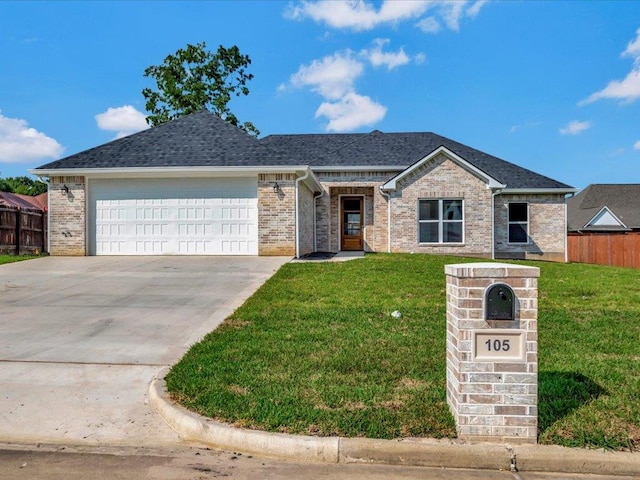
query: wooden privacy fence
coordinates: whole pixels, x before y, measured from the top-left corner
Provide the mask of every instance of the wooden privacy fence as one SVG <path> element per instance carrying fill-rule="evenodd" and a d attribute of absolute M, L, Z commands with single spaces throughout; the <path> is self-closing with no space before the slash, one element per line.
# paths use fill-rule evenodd
<path fill-rule="evenodd" d="M 640 232 L 621 232 L 619 233 L 596 233 L 568 234 L 568 256 L 570 262 L 588 263 L 617 266 L 640 268 Z"/>
<path fill-rule="evenodd" d="M 42 253 L 47 251 L 47 213 L 43 211 L 26 209 L 22 209 L 14 206 L 0 206 L 0 253 L 20 255 L 25 254 L 31 254 L 37 251 Z"/>

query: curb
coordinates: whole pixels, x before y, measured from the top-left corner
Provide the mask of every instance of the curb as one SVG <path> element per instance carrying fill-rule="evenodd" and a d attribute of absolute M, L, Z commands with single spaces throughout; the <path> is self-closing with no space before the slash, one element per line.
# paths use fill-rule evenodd
<path fill-rule="evenodd" d="M 299 436 L 236 428 L 229 425 L 211 420 L 187 410 L 168 399 L 164 377 L 168 369 L 163 369 L 149 386 L 149 400 L 169 426 L 184 439 L 204 444 L 221 449 L 303 462 L 322 463 L 351 463 L 501 470 L 510 470 L 513 466 L 519 471 L 614 475 L 640 475 L 640 453 L 612 452 L 539 445 L 511 445 L 492 443 L 469 443 L 461 441 L 414 438 L 395 440 L 356 438 Z"/>

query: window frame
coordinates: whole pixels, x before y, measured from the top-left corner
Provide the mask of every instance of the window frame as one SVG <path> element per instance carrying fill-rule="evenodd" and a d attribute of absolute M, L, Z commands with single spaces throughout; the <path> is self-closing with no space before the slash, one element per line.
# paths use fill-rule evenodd
<path fill-rule="evenodd" d="M 446 197 L 448 198 L 419 198 L 417 204 L 417 234 L 418 244 L 423 245 L 441 245 L 462 246 L 465 242 L 465 203 L 464 198 Z M 448 201 L 459 201 L 461 204 L 461 219 L 457 220 L 448 220 L 444 219 L 444 202 Z M 421 219 L 420 214 L 420 210 L 421 202 L 438 202 L 438 220 Z M 458 222 L 461 226 L 461 240 L 458 242 L 444 241 L 444 224 L 452 224 Z M 437 223 L 438 227 L 438 242 L 423 241 L 421 238 L 421 224 L 432 224 Z"/>
<path fill-rule="evenodd" d="M 530 206 L 529 202 L 523 201 L 517 201 L 512 202 L 507 202 L 507 243 L 510 245 L 527 245 L 531 243 L 530 240 Z M 511 205 L 516 205 L 514 204 L 522 205 L 526 205 L 526 221 L 512 221 L 510 213 L 511 209 Z M 526 237 L 526 241 L 511 241 L 511 225 L 517 225 L 524 226 Z"/>

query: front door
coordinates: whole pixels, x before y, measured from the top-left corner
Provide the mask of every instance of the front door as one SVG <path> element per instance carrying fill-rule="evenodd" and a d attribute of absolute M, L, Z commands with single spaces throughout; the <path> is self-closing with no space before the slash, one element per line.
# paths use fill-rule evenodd
<path fill-rule="evenodd" d="M 341 197 L 341 250 L 359 251 L 363 250 L 363 197 Z"/>

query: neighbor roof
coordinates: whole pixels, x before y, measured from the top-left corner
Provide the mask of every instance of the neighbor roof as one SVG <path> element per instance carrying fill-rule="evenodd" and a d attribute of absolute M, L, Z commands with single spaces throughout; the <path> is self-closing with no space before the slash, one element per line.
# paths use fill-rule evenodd
<path fill-rule="evenodd" d="M 37 196 L 32 196 L 0 191 L 0 205 L 7 206 L 17 207 L 21 209 L 36 210 L 47 210 L 47 193 L 44 193 Z"/>
<path fill-rule="evenodd" d="M 569 231 L 586 230 L 584 231 L 625 230 L 624 226 L 616 227 L 594 226 L 587 226 L 605 207 L 612 213 L 629 229 L 640 229 L 640 184 L 592 184 L 573 197 L 567 200 L 567 221 Z"/>
<path fill-rule="evenodd" d="M 104 169 L 194 167 L 228 167 L 309 166 L 313 169 L 355 167 L 403 170 L 424 158 L 442 145 L 494 179 L 512 189 L 572 189 L 567 185 L 433 133 L 386 133 L 376 130 L 370 133 L 348 134 L 271 135 L 259 140 L 205 110 L 169 122 L 47 164 L 35 169 L 32 173 L 61 169 Z"/>

